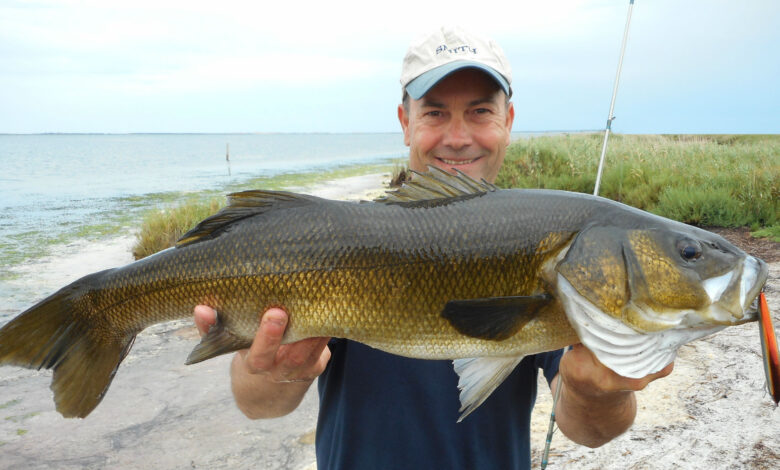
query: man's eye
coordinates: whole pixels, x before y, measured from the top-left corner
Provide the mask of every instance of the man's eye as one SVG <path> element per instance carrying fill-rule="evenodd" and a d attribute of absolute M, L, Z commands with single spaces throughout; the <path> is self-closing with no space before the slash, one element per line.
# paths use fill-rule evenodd
<path fill-rule="evenodd" d="M 427 116 L 436 117 L 438 117 L 442 115 L 441 111 L 435 110 L 434 110 L 426 113 Z"/>
<path fill-rule="evenodd" d="M 474 111 L 477 114 L 487 114 L 491 112 L 491 110 L 487 108 L 479 108 Z"/>

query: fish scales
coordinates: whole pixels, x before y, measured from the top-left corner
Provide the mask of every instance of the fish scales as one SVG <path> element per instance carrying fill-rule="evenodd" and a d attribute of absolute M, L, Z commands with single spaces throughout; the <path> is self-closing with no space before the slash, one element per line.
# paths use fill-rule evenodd
<path fill-rule="evenodd" d="M 539 230 L 534 236 L 517 236 L 518 225 L 540 226 L 550 222 L 525 217 L 525 205 L 533 202 L 514 197 L 487 201 L 483 204 L 463 203 L 408 211 L 400 206 L 327 201 L 261 215 L 212 240 L 164 252 L 107 275 L 95 311 L 105 310 L 115 317 L 135 313 L 129 329 L 136 332 L 151 324 L 189 316 L 193 305 L 208 304 L 218 310 L 222 320 L 251 343 L 260 313 L 269 306 L 284 306 L 290 316 L 287 342 L 311 336 L 347 337 L 368 343 L 377 342 L 396 353 L 433 358 L 451 357 L 453 342 L 470 342 L 463 354 L 508 354 L 506 344 L 497 347 L 495 342 L 464 337 L 439 315 L 447 300 L 529 294 L 542 289 L 535 271 L 554 251 L 555 246 L 538 255 L 537 247 L 551 232 Z M 534 330 L 528 329 L 528 338 L 518 338 L 518 342 L 539 349 Z M 491 240 L 490 250 L 479 240 Z"/>
<path fill-rule="evenodd" d="M 463 417 L 482 403 L 524 356 L 582 341 L 605 364 L 621 375 L 640 378 L 672 361 L 679 345 L 724 327 L 757 319 L 753 301 L 768 278 L 766 263 L 749 256 L 717 235 L 598 197 L 553 190 L 499 190 L 490 184 L 433 169 L 378 203 L 339 202 L 286 192 L 248 191 L 231 195 L 228 206 L 184 235 L 174 247 L 132 264 L 84 276 L 33 306 L 0 329 L 0 364 L 54 369 L 52 387 L 57 408 L 65 417 L 85 417 L 99 404 L 136 334 L 152 324 L 191 316 L 193 305 L 206 304 L 218 311 L 218 321 L 189 355 L 188 364 L 249 346 L 257 330 L 261 313 L 270 307 L 282 306 L 290 317 L 283 341 L 287 343 L 310 337 L 344 337 L 393 353 L 422 359 L 453 359 L 460 382 Z"/>

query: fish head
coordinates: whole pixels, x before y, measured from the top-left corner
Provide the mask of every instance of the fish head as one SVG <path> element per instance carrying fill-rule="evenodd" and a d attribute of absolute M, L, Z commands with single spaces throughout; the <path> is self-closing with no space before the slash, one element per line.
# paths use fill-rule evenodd
<path fill-rule="evenodd" d="M 598 226 L 586 228 L 576 236 L 556 267 L 558 293 L 568 317 L 583 342 L 592 349 L 600 350 L 605 358 L 594 351 L 600 360 L 622 375 L 636 377 L 660 370 L 673 359 L 675 351 L 680 345 L 728 326 L 758 320 L 757 298 L 768 277 L 768 266 L 761 260 L 751 256 L 716 234 L 697 228 L 665 220 L 666 223 L 633 228 Z M 635 370 L 617 363 L 632 363 L 631 354 L 652 356 L 653 365 L 644 364 Z M 663 349 L 662 358 L 653 348 Z M 610 354 L 619 356 L 616 361 Z"/>

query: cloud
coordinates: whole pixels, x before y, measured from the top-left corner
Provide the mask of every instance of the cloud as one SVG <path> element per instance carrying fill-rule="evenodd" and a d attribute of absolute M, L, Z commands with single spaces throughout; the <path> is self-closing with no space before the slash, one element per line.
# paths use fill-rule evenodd
<path fill-rule="evenodd" d="M 216 103 L 235 103 L 244 98 L 259 106 L 275 106 L 275 122 L 300 122 L 294 111 L 301 103 L 282 104 L 302 98 L 309 113 L 315 113 L 320 102 L 323 116 L 311 116 L 309 123 L 332 121 L 326 110 L 337 100 L 352 99 L 379 103 L 396 102 L 401 59 L 411 38 L 442 24 L 457 24 L 490 35 L 502 45 L 512 63 L 518 102 L 544 109 L 528 110 L 533 116 L 550 116 L 544 122 L 526 121 L 527 125 L 561 128 L 570 122 L 587 123 L 599 116 L 592 127 L 601 126 L 611 90 L 628 3 L 611 0 L 507 1 L 470 1 L 426 2 L 414 0 L 374 3 L 352 0 L 278 2 L 146 0 L 119 3 L 92 0 L 34 1 L 6 1 L 0 4 L 0 99 L 12 112 L 14 123 L 0 116 L 0 132 L 19 128 L 15 122 L 44 123 L 61 108 L 90 110 L 70 117 L 85 132 L 106 125 L 97 112 L 126 113 L 127 126 L 138 131 L 167 130 L 146 128 L 150 113 L 171 124 L 182 115 L 172 110 L 186 103 L 187 116 L 200 116 L 199 128 L 223 126 L 224 120 L 208 121 Z M 774 22 L 780 13 L 780 2 L 757 2 L 647 0 L 636 2 L 618 104 L 649 102 L 627 94 L 651 94 L 657 108 L 686 110 L 681 119 L 695 119 L 695 104 L 721 98 L 732 90 L 746 103 L 759 102 L 752 95 L 778 99 L 770 78 L 780 72 L 773 58 L 780 44 Z M 357 104 L 337 119 L 344 130 L 363 129 L 367 120 Z M 141 102 L 145 113 L 133 117 Z M 190 118 L 178 127 L 194 125 Z M 290 107 L 291 118 L 281 116 Z"/>

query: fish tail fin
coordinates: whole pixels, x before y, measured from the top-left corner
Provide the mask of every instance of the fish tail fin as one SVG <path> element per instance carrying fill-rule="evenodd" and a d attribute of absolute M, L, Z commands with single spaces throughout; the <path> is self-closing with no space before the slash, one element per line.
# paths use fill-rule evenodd
<path fill-rule="evenodd" d="M 111 319 L 107 316 L 100 316 L 100 320 L 108 320 L 101 325 L 97 318 L 90 318 L 90 303 L 85 294 L 89 287 L 88 278 L 103 273 L 95 273 L 69 285 L 22 313 L 0 329 L 0 365 L 14 365 L 34 369 L 53 369 L 52 389 L 57 410 L 65 417 L 86 417 L 100 402 L 109 386 L 120 363 L 131 347 L 136 334 L 125 334 L 110 325 Z"/>

